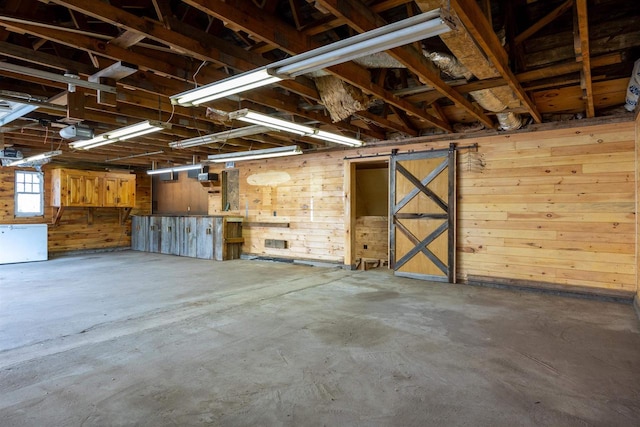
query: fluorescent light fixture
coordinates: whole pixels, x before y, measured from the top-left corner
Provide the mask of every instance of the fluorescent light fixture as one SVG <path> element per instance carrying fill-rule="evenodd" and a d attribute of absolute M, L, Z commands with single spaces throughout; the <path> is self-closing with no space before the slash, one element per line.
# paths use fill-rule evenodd
<path fill-rule="evenodd" d="M 11 103 L 13 109 L 11 112 L 3 113 L 0 117 L 0 126 L 3 126 L 9 123 L 30 113 L 39 107 L 36 105 L 31 105 L 15 103 Z"/>
<path fill-rule="evenodd" d="M 292 146 L 276 147 L 267 149 L 253 150 L 241 152 L 229 153 L 208 156 L 208 161 L 214 163 L 222 163 L 236 161 L 252 160 L 288 156 L 303 154 L 300 147 L 296 145 Z"/>
<path fill-rule="evenodd" d="M 37 69 L 34 69 L 13 64 L 5 62 L 0 62 L 0 70 L 9 71 L 34 77 L 42 78 L 54 81 L 87 88 L 116 94 L 116 87 L 92 82 L 80 79 L 79 77 L 70 77 L 67 75 L 62 75 Z"/>
<path fill-rule="evenodd" d="M 171 125 L 167 123 L 156 121 L 145 121 L 143 122 L 101 134 L 91 139 L 73 142 L 69 144 L 70 147 L 76 149 L 84 149 L 86 150 L 98 147 L 104 145 L 126 140 L 131 138 L 140 136 L 164 129 L 170 129 Z"/>
<path fill-rule="evenodd" d="M 62 154 L 62 150 L 57 150 L 53 151 L 47 152 L 44 153 L 16 160 L 8 164 L 7 166 L 18 166 L 24 164 L 32 163 L 37 162 L 48 159 L 55 156 Z"/>
<path fill-rule="evenodd" d="M 301 136 L 313 133 L 313 128 L 288 121 L 276 118 L 246 109 L 242 109 L 228 114 L 230 119 L 235 119 L 284 131 L 297 134 Z"/>
<path fill-rule="evenodd" d="M 217 142 L 224 142 L 230 139 L 243 137 L 266 132 L 273 130 L 270 127 L 255 125 L 253 126 L 248 126 L 240 128 L 232 129 L 208 135 L 191 138 L 180 141 L 176 141 L 169 143 L 170 147 L 179 149 L 192 147 Z"/>
<path fill-rule="evenodd" d="M 300 136 L 306 136 L 331 142 L 355 147 L 363 145 L 362 141 L 337 134 L 320 130 L 315 128 L 272 117 L 246 109 L 242 109 L 228 114 L 229 118 L 265 126 L 284 131 L 296 134 Z"/>
<path fill-rule="evenodd" d="M 272 75 L 266 66 L 258 69 L 247 72 L 181 93 L 170 97 L 172 104 L 183 105 L 197 105 L 244 91 L 263 86 L 282 80 L 282 78 Z"/>
<path fill-rule="evenodd" d="M 158 169 L 147 170 L 147 174 L 150 175 L 160 174 L 174 172 L 178 172 L 185 171 L 202 169 L 203 165 L 199 163 L 197 164 L 191 164 L 171 167 Z"/>
<path fill-rule="evenodd" d="M 337 42 L 276 62 L 265 67 L 250 71 L 172 96 L 172 103 L 180 105 L 196 105 L 248 90 L 267 85 L 288 78 L 292 78 L 371 54 L 380 52 L 448 32 L 452 29 L 445 20 L 441 18 L 441 9 L 435 9 Z"/>
<path fill-rule="evenodd" d="M 276 75 L 295 77 L 375 53 L 380 52 L 442 34 L 451 30 L 448 24 L 440 17 L 441 13 L 440 9 L 435 9 L 355 36 L 294 56 L 271 65 Z"/>
<path fill-rule="evenodd" d="M 326 141 L 355 147 L 360 147 L 363 143 L 359 140 L 354 138 L 346 137 L 342 135 L 324 131 L 316 129 L 313 134 L 309 135 L 310 137 Z"/>

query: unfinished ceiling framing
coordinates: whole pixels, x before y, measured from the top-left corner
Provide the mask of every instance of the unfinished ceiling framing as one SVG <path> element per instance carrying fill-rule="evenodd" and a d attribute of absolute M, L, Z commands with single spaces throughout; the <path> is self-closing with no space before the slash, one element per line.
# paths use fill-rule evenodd
<path fill-rule="evenodd" d="M 171 147 L 169 143 L 245 126 L 224 114 L 245 108 L 359 139 L 371 145 L 384 140 L 403 140 L 425 135 L 468 134 L 525 129 L 532 124 L 629 114 L 623 107 L 634 61 L 640 57 L 640 11 L 635 0 L 417 0 L 261 0 L 114 0 L 89 2 L 82 0 L 5 0 L 0 8 L 0 104 L 38 106 L 0 127 L 0 149 L 13 146 L 27 155 L 62 149 L 55 162 L 149 168 L 150 164 L 184 164 L 214 154 L 297 144 L 304 150 L 322 150 L 336 145 L 273 130 L 187 148 Z M 288 79 L 191 108 L 171 104 L 170 96 L 287 58 L 437 8 L 442 8 L 456 26 L 451 32 L 292 79 Z M 90 150 L 74 150 L 58 131 L 70 125 L 81 124 L 98 134 L 146 120 L 171 123 L 170 129 Z"/>

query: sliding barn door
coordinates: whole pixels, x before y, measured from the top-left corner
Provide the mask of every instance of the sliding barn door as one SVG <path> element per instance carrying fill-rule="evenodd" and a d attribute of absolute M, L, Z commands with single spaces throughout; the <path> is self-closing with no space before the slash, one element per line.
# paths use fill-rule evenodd
<path fill-rule="evenodd" d="M 390 171 L 390 265 L 395 275 L 430 280 L 455 282 L 455 149 L 443 150 L 395 155 L 391 157 Z"/>

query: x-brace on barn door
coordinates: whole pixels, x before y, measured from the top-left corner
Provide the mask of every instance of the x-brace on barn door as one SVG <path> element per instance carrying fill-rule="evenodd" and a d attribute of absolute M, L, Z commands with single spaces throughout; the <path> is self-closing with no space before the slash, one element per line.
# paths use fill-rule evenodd
<path fill-rule="evenodd" d="M 449 150 L 442 150 L 392 155 L 390 165 L 390 265 L 395 275 L 430 280 L 455 282 L 455 252 L 456 248 L 455 233 L 456 196 L 455 191 L 455 149 L 452 145 Z"/>

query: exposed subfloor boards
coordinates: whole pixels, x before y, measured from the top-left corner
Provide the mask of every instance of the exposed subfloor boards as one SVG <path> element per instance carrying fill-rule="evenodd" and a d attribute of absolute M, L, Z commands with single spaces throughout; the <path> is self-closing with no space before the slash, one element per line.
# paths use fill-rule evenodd
<path fill-rule="evenodd" d="M 216 262 L 128 251 L 57 258 L 46 262 L 0 266 L 0 418 L 2 426 L 123 425 L 369 425 L 634 425 L 640 418 L 640 326 L 631 305 L 497 289 L 433 283 L 393 277 L 387 269 L 357 271 L 248 260 Z"/>

